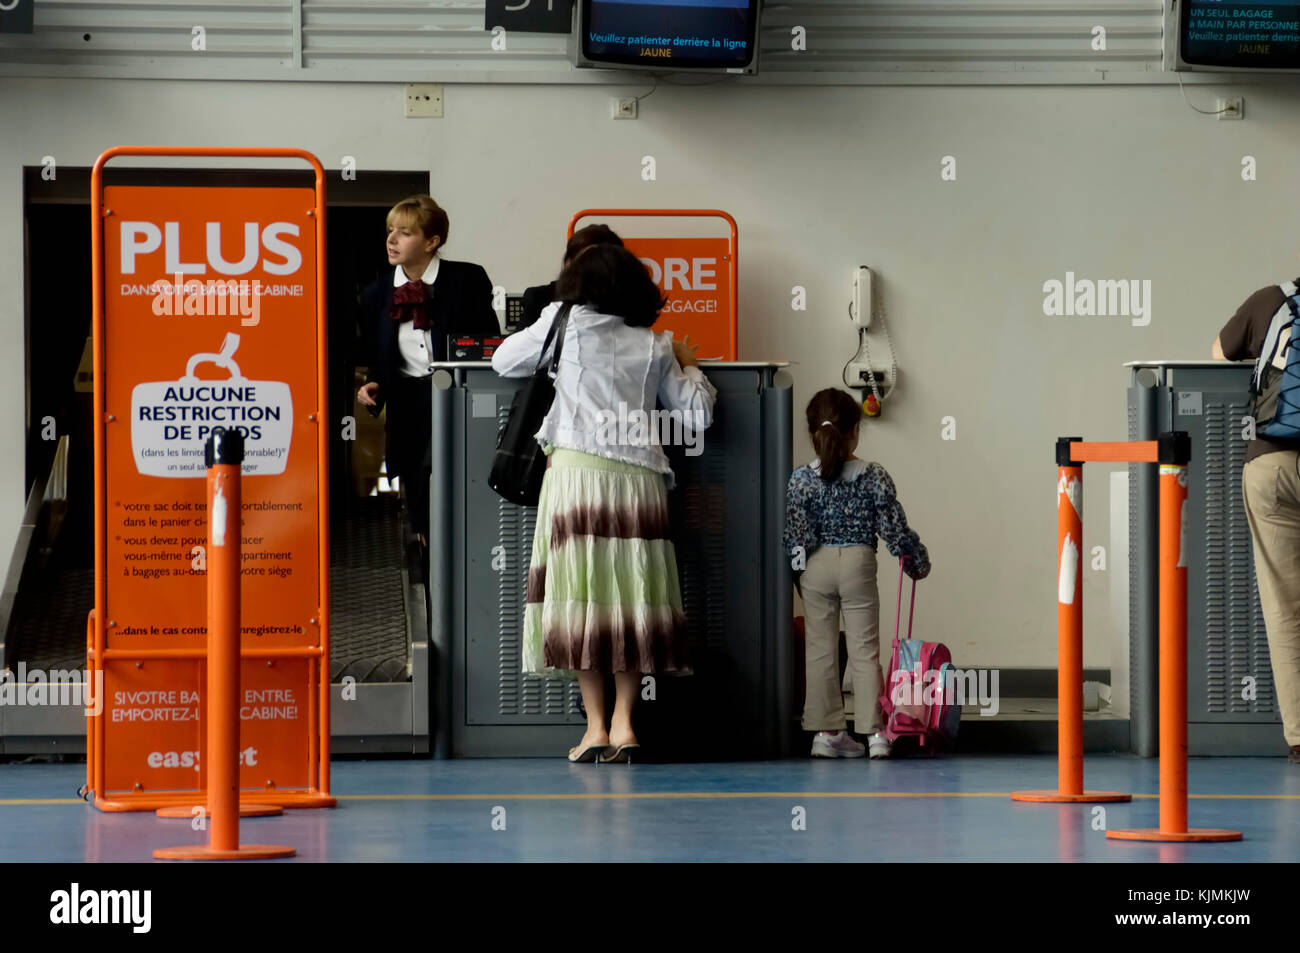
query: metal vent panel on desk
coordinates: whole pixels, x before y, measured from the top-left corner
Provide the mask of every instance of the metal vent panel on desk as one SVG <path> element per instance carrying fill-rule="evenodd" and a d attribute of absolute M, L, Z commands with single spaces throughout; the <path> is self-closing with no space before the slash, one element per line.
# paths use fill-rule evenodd
<path fill-rule="evenodd" d="M 1199 627 L 1203 641 L 1199 652 L 1189 644 L 1189 685 L 1199 684 L 1200 691 L 1189 692 L 1189 720 L 1232 720 L 1273 713 L 1275 704 L 1266 634 L 1259 611 L 1250 533 L 1242 496 L 1242 473 L 1246 450 L 1241 421 L 1251 410 L 1244 395 L 1207 389 L 1199 394 L 1204 415 L 1179 417 L 1179 427 L 1193 431 L 1194 443 L 1203 448 L 1200 462 L 1193 460 L 1192 472 L 1203 480 L 1203 508 L 1200 526 L 1189 527 L 1192 537 L 1201 536 L 1203 550 L 1192 557 L 1201 561 L 1202 588 L 1190 593 L 1189 610 L 1200 613 L 1200 618 L 1189 618 L 1189 640 Z M 1254 680 L 1254 697 L 1243 697 L 1248 678 Z"/>
<path fill-rule="evenodd" d="M 683 454 L 671 462 L 682 486 L 676 495 L 681 519 L 674 519 L 674 545 L 678 566 L 684 609 L 693 649 L 701 647 L 711 650 L 722 650 L 727 644 L 726 610 L 728 545 L 724 527 L 727 500 L 725 493 L 726 463 L 722 454 L 687 457 Z"/>
<path fill-rule="evenodd" d="M 517 506 L 496 494 L 476 472 L 467 474 L 465 512 L 468 545 L 477 549 L 466 554 L 466 566 L 477 567 L 467 582 L 466 602 L 468 616 L 474 620 L 467 631 L 466 656 L 474 675 L 467 684 L 467 717 L 472 725 L 534 725 L 566 723 L 578 717 L 580 693 L 575 681 L 527 676 L 522 671 L 524 617 L 529 569 L 536 524 L 536 508 Z M 499 435 L 509 417 L 512 393 L 497 395 L 494 416 L 475 416 L 472 409 L 465 422 L 468 458 L 490 461 Z"/>
<path fill-rule="evenodd" d="M 522 627 L 523 606 L 520 592 L 526 588 L 528 562 L 520 554 L 523 537 L 531 538 L 531 519 L 526 518 L 529 511 L 500 498 L 496 503 L 498 543 L 503 549 L 492 558 L 504 560 L 504 566 L 497 569 L 498 643 L 497 647 L 498 677 L 497 712 L 503 715 L 537 712 L 536 693 L 521 693 Z"/>

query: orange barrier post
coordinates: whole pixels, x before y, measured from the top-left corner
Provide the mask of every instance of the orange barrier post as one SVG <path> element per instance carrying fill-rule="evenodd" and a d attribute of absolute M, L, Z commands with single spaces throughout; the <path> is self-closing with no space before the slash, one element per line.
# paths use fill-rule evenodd
<path fill-rule="evenodd" d="M 239 700 L 241 621 L 240 584 L 241 554 L 241 466 L 243 459 L 243 436 L 236 430 L 216 430 L 204 446 L 207 466 L 209 542 L 206 558 L 208 615 L 207 744 L 206 759 L 208 818 L 211 825 L 209 845 L 162 848 L 153 851 L 158 859 L 263 859 L 293 856 L 296 852 L 293 847 L 262 845 L 239 845 Z"/>
<path fill-rule="evenodd" d="M 1071 447 L 1082 438 L 1061 438 L 1057 443 L 1058 485 L 1057 500 L 1058 518 L 1058 791 L 1038 790 L 1012 792 L 1012 800 L 1031 802 L 1074 803 L 1130 801 L 1132 796 L 1119 792 L 1083 790 L 1082 640 L 1083 636 L 1082 569 L 1084 554 L 1082 538 L 1082 469 L 1071 456 Z"/>
<path fill-rule="evenodd" d="M 1175 434 L 1170 441 L 1169 452 L 1161 454 L 1159 484 L 1160 527 L 1159 532 L 1159 725 L 1160 825 L 1158 829 L 1107 830 L 1108 839 L 1169 842 L 1217 842 L 1242 840 L 1242 832 L 1220 829 L 1188 829 L 1187 822 L 1187 567 L 1183 554 L 1185 509 L 1187 497 L 1187 465 L 1190 459 L 1190 441 L 1185 434 Z"/>

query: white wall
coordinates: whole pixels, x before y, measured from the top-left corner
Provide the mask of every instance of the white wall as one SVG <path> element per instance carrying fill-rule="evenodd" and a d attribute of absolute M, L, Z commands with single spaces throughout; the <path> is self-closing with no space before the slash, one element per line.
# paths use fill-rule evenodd
<path fill-rule="evenodd" d="M 516 289 L 552 276 L 571 212 L 591 206 L 720 207 L 740 222 L 741 358 L 794 360 L 796 422 L 812 392 L 835 384 L 857 341 L 845 315 L 854 265 L 877 268 L 903 379 L 883 418 L 865 425 L 861 455 L 885 464 L 936 565 L 918 600 L 919 632 L 947 642 L 963 666 L 1055 667 L 1055 438 L 1125 439 L 1127 359 L 1204 358 L 1221 325 L 1250 291 L 1300 273 L 1293 206 L 1300 180 L 1293 144 L 1300 139 L 1300 94 L 1282 86 L 1244 86 L 1246 121 L 1221 122 L 1188 109 L 1175 87 L 677 87 L 661 83 L 635 122 L 609 120 L 607 100 L 617 88 L 447 86 L 444 120 L 403 120 L 399 86 L 29 79 L 0 84 L 0 444 L 15 450 L 0 457 L 0 562 L 7 563 L 23 506 L 23 249 L 20 169 L 52 154 L 64 166 L 89 166 L 103 149 L 116 144 L 291 145 L 311 150 L 330 168 L 352 154 L 362 169 L 430 169 L 433 193 L 452 216 L 448 256 L 481 262 L 497 283 Z M 1121 317 L 1046 317 L 1041 285 L 1069 271 L 1086 278 L 1151 279 L 1154 317 L 1146 328 Z M 1108 665 L 1104 576 L 1086 569 L 1086 665 Z M 1107 465 L 1090 464 L 1085 473 L 1085 543 L 1107 544 Z M 885 555 L 880 569 L 887 625 L 892 625 L 894 562 Z M 1245 154 L 1257 157 L 1259 181 L 1242 182 L 1239 163 Z M 1216 86 L 1190 87 L 1192 102 L 1211 107 Z M 939 180 L 943 155 L 958 159 L 957 181 Z M 789 307 L 794 284 L 808 288 L 807 312 Z M 796 427 L 796 462 L 812 455 L 802 425 Z M 657 158 L 657 182 L 641 181 L 643 155 Z M 939 439 L 946 414 L 957 419 L 957 440 Z"/>

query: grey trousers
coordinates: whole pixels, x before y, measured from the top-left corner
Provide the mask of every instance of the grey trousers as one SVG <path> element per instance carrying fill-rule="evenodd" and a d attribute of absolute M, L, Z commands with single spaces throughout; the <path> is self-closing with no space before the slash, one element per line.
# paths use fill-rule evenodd
<path fill-rule="evenodd" d="M 822 545 L 809 558 L 801 583 L 805 612 L 806 694 L 801 726 L 808 731 L 845 729 L 846 720 L 839 669 L 839 612 L 843 610 L 848 658 L 847 682 L 851 677 L 855 710 L 855 732 L 870 735 L 883 727 L 878 701 L 882 691 L 883 678 L 880 666 L 879 637 L 880 602 L 876 577 L 877 566 L 875 550 L 863 545 L 839 547 Z"/>

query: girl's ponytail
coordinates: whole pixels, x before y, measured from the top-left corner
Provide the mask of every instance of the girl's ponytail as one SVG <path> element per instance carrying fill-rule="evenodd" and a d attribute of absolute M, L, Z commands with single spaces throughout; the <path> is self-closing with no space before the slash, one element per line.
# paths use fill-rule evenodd
<path fill-rule="evenodd" d="M 862 410 L 857 401 L 845 391 L 830 387 L 815 394 L 807 406 L 806 414 L 811 440 L 820 462 L 820 475 L 823 480 L 830 481 L 838 478 L 849 455 L 848 445 L 853 431 L 862 417 Z"/>

